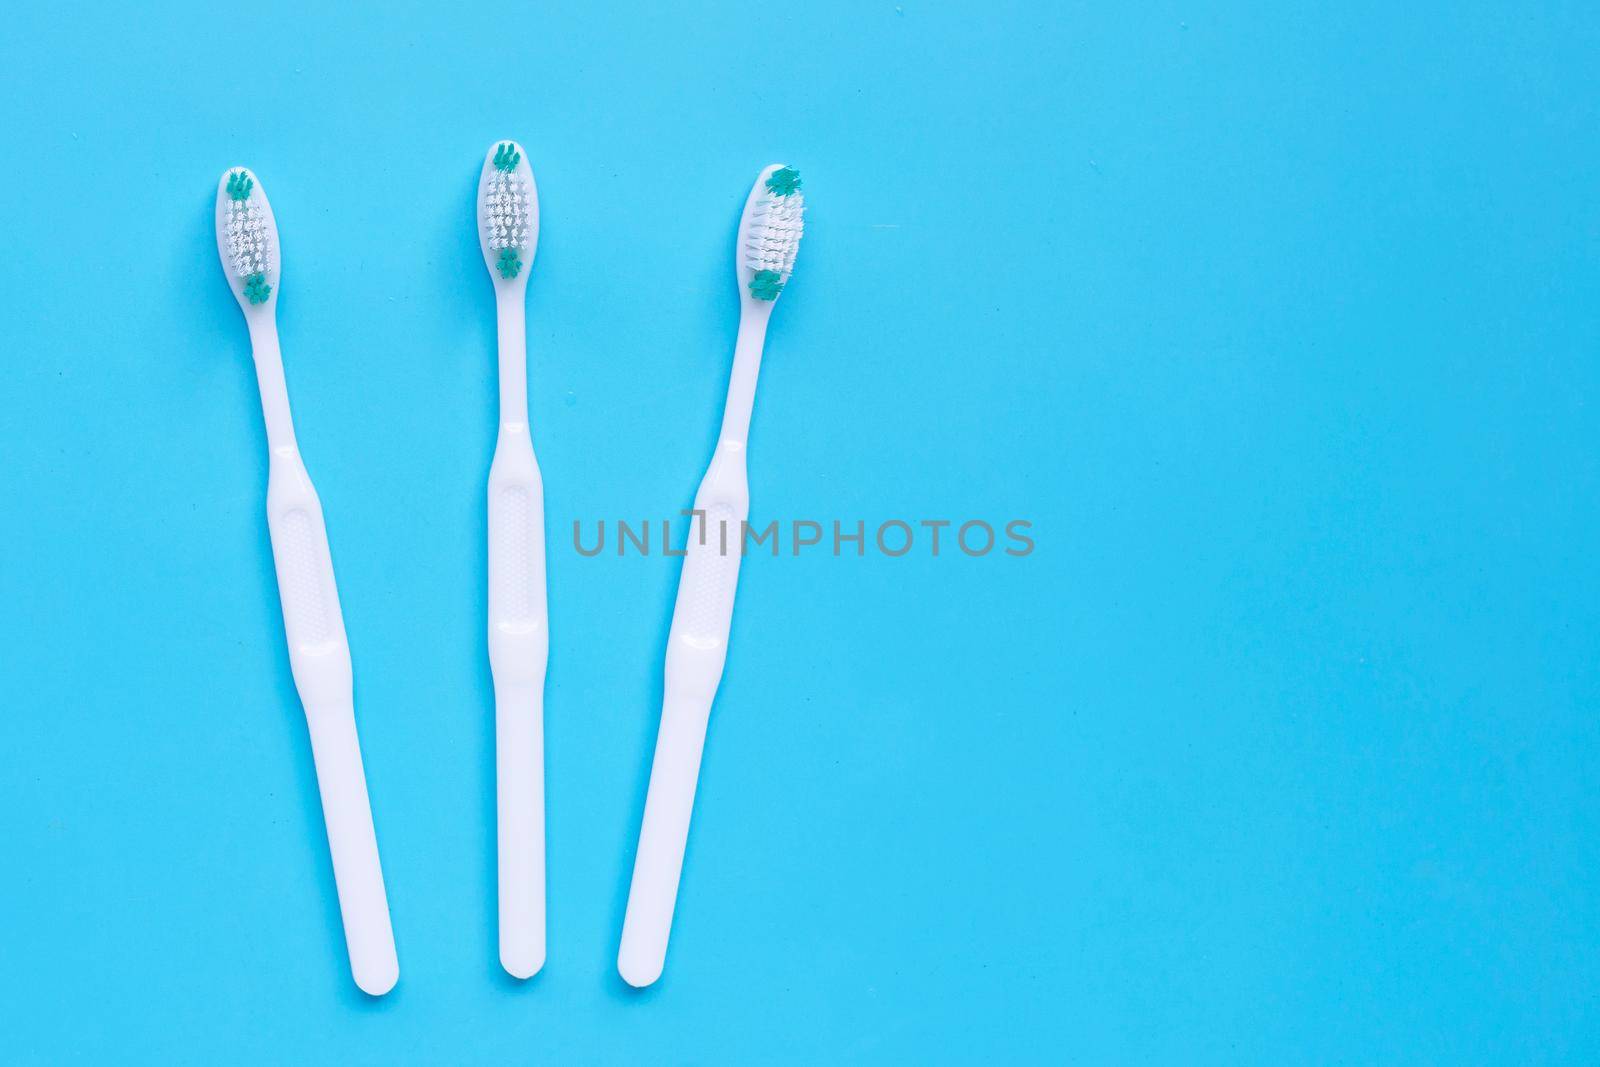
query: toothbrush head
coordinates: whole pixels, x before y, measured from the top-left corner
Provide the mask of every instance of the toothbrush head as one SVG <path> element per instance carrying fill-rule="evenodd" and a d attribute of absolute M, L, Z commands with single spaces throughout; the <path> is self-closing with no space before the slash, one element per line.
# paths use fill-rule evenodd
<path fill-rule="evenodd" d="M 739 226 L 736 273 L 740 281 L 741 295 L 757 302 L 775 302 L 790 278 L 803 230 L 804 199 L 799 171 L 785 164 L 773 164 L 762 170 L 750 194 Z"/>
<path fill-rule="evenodd" d="M 487 152 L 480 179 L 477 214 L 480 244 L 484 259 L 497 286 L 524 283 L 536 250 L 539 225 L 537 194 L 531 170 L 521 146 L 513 141 L 498 141 Z"/>
<path fill-rule="evenodd" d="M 224 172 L 218 184 L 215 220 L 219 255 L 233 292 L 245 313 L 274 307 L 280 271 L 279 243 L 275 219 L 263 188 L 249 169 L 237 166 Z"/>

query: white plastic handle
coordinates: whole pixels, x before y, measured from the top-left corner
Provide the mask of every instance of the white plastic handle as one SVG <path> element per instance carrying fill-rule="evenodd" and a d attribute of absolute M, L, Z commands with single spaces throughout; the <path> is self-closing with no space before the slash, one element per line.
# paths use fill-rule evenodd
<path fill-rule="evenodd" d="M 546 958 L 545 848 L 543 765 L 543 694 L 548 648 L 542 479 L 533 452 L 527 423 L 524 313 L 520 287 L 497 300 L 500 338 L 501 423 L 488 486 L 489 656 L 495 686 L 499 945 L 502 968 L 517 978 L 529 978 L 540 970 Z"/>
<path fill-rule="evenodd" d="M 697 495 L 668 642 L 663 707 L 618 957 L 619 974 L 631 985 L 642 987 L 657 981 L 663 971 L 710 712 L 724 669 L 739 568 L 742 525 L 748 514 L 743 442 L 723 440 Z"/>
<path fill-rule="evenodd" d="M 497 683 L 495 687 L 496 709 L 496 738 L 499 934 L 501 967 L 516 978 L 530 978 L 541 969 L 545 958 L 544 829 L 542 709 L 542 684 Z"/>
<path fill-rule="evenodd" d="M 642 988 L 655 982 L 663 972 L 711 704 L 709 699 L 672 693 L 665 698 L 617 963 L 620 975 L 631 985 Z"/>
<path fill-rule="evenodd" d="M 376 996 L 389 992 L 398 979 L 398 964 L 352 706 L 348 704 L 306 709 L 349 958 L 355 983 L 366 993 Z"/>
<path fill-rule="evenodd" d="M 268 518 L 293 675 L 307 718 L 347 946 L 354 980 L 363 991 L 376 996 L 388 992 L 398 980 L 398 964 L 354 717 L 351 662 L 320 503 L 293 442 L 272 448 L 268 492 Z"/>

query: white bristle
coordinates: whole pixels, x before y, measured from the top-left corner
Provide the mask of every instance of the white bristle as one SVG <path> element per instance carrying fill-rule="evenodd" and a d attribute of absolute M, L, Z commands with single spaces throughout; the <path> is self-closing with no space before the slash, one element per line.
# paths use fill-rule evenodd
<path fill-rule="evenodd" d="M 750 217 L 745 250 L 745 262 L 751 271 L 773 270 L 786 279 L 792 271 L 803 230 L 804 195 L 798 189 L 781 197 L 768 191 L 755 206 Z"/>
<path fill-rule="evenodd" d="M 245 200 L 229 200 L 227 209 L 226 232 L 230 264 L 236 275 L 242 279 L 269 271 L 271 261 L 271 229 L 267 223 L 265 212 L 253 198 Z"/>
<path fill-rule="evenodd" d="M 530 223 L 531 189 L 527 181 L 518 173 L 497 171 L 488 180 L 485 187 L 482 215 L 487 246 L 492 253 L 507 248 L 526 250 L 531 232 Z"/>

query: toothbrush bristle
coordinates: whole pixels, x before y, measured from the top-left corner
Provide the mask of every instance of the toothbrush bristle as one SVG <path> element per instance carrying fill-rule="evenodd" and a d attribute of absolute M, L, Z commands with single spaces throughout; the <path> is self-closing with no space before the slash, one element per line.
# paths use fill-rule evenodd
<path fill-rule="evenodd" d="M 527 180 L 516 168 L 522 157 L 511 144 L 502 144 L 497 150 L 494 160 L 495 171 L 485 182 L 482 215 L 486 245 L 495 258 L 495 268 L 503 278 L 512 279 L 520 272 L 531 234 L 532 191 Z"/>
<path fill-rule="evenodd" d="M 792 272 L 803 231 L 804 200 L 799 172 L 791 167 L 784 166 L 774 171 L 766 180 L 763 194 L 753 208 L 746 236 L 745 263 L 755 276 L 751 284 L 752 293 L 759 299 L 775 299 Z"/>
<path fill-rule="evenodd" d="M 245 294 L 253 304 L 263 303 L 272 292 L 268 276 L 272 268 L 272 231 L 259 198 L 254 196 L 254 180 L 243 170 L 229 174 L 226 187 L 228 198 L 225 228 L 230 267 L 244 285 Z"/>

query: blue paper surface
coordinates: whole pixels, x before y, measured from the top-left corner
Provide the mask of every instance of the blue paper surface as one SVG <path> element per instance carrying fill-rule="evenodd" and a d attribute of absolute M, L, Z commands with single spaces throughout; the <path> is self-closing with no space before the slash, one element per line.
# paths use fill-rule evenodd
<path fill-rule="evenodd" d="M 632 5 L 198 4 L 19 4 L 0 38 L 1 553 L 0 1059 L 10 1063 L 1592 1063 L 1600 1059 L 1597 742 L 1600 270 L 1600 14 L 1593 5 L 873 3 Z M 780 160 L 804 172 L 808 234 L 769 335 L 750 444 L 752 520 L 780 523 L 781 552 L 746 559 L 664 981 L 641 995 L 622 986 L 613 966 L 661 697 L 660 668 L 680 563 L 661 553 L 661 522 L 682 523 L 715 440 L 737 318 L 732 233 L 753 176 Z M 500 974 L 495 955 L 492 705 L 484 638 L 484 488 L 495 428 L 493 295 L 473 230 L 474 192 L 486 147 L 516 137 L 538 177 L 543 230 L 528 289 L 531 420 L 547 493 L 551 646 L 547 700 L 549 964 L 527 985 Z M 301 444 L 324 505 L 356 671 L 357 711 L 403 974 L 392 995 L 372 1002 L 350 983 L 304 723 L 290 676 L 263 512 L 266 454 L 245 328 L 217 261 L 211 217 L 217 175 L 242 163 L 268 188 L 283 237 L 280 334 Z M 652 524 L 651 553 L 616 554 L 616 522 Z M 995 528 L 996 548 L 970 557 L 952 540 L 966 522 Z M 896 521 L 914 536 L 898 557 L 875 542 Z M 818 523 L 822 544 L 792 553 L 795 521 Z M 1026 521 L 1031 553 L 1006 555 L 1008 522 Z"/>

